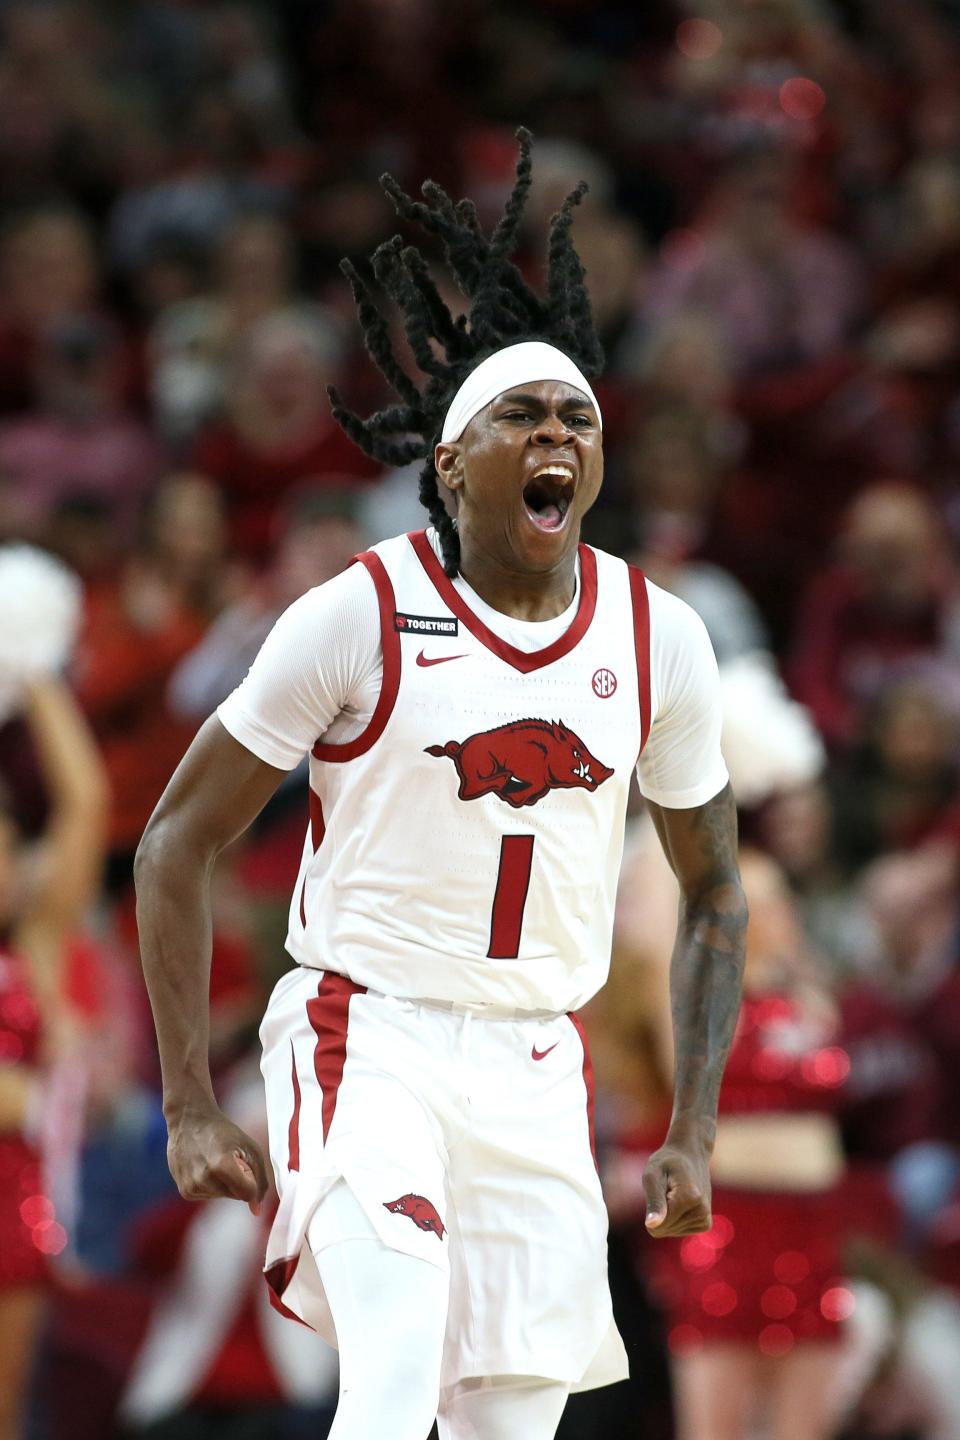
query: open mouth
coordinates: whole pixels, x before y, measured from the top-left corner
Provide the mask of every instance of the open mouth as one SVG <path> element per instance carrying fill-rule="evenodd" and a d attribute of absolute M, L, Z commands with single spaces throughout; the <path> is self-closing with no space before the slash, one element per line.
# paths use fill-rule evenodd
<path fill-rule="evenodd" d="M 527 481 L 522 493 L 523 502 L 529 518 L 541 530 L 556 531 L 562 528 L 575 490 L 574 470 L 568 465 L 556 463 L 543 466 Z"/>

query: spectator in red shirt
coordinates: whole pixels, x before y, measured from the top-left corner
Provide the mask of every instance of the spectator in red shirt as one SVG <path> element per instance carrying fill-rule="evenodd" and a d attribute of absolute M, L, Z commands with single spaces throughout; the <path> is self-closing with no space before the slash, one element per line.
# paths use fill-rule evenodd
<path fill-rule="evenodd" d="M 657 319 L 690 309 L 706 311 L 722 329 L 738 374 L 811 364 L 846 340 L 858 313 L 862 289 L 861 277 L 854 253 L 831 232 L 798 223 L 791 213 L 792 185 L 791 156 L 784 150 L 755 147 L 733 155 L 708 200 L 708 212 L 689 245 L 671 250 L 650 284 L 649 311 Z"/>
<path fill-rule="evenodd" d="M 883 482 L 864 489 L 851 506 L 842 530 L 839 561 L 815 576 L 801 605 L 795 632 L 791 679 L 796 697 L 810 708 L 826 741 L 846 746 L 859 736 L 866 707 L 908 661 L 938 656 L 952 662 L 960 662 L 960 597 L 956 573 L 936 508 L 922 492 L 905 484 Z"/>
<path fill-rule="evenodd" d="M 201 434 L 194 456 L 197 468 L 217 482 L 225 498 L 233 549 L 258 566 L 267 560 L 275 532 L 275 518 L 288 492 L 306 480 L 331 475 L 340 485 L 345 475 L 369 480 L 378 468 L 358 451 L 333 420 L 324 388 L 336 378 L 339 347 L 331 328 L 319 328 L 294 314 L 282 313 L 263 320 L 252 329 L 241 349 L 224 420 Z"/>
<path fill-rule="evenodd" d="M 957 962 L 957 938 L 960 931 L 960 894 L 955 846 L 934 842 L 909 855 L 888 854 L 868 871 L 864 887 L 882 946 L 873 1009 L 886 1005 L 889 1018 L 865 1021 L 862 993 L 853 988 L 845 999 L 847 1046 L 851 1060 L 851 1096 L 861 1099 L 847 1117 L 847 1145 L 888 1161 L 892 1185 L 904 1213 L 910 1242 L 921 1242 L 940 1209 L 949 1201 L 960 1178 L 960 1131 L 956 1101 L 960 1072 L 960 967 Z M 892 1028 L 899 1040 L 892 1049 L 880 1038 Z"/>
<path fill-rule="evenodd" d="M 34 379 L 37 403 L 35 410 L 0 425 L 0 479 L 8 487 L 7 503 L 14 528 L 21 534 L 39 537 L 64 496 L 82 491 L 107 505 L 115 532 L 126 544 L 133 540 L 142 505 L 162 470 L 162 450 L 145 424 L 124 405 L 125 357 L 117 329 L 89 313 L 60 316 L 35 341 Z"/>
<path fill-rule="evenodd" d="M 201 638 L 222 564 L 223 528 L 217 497 L 210 486 L 194 477 L 173 477 L 158 493 L 145 542 L 126 562 L 117 581 L 88 591 L 85 621 L 75 660 L 75 686 L 101 747 L 112 791 L 110 826 L 111 880 L 120 887 L 132 876 L 132 857 L 144 825 L 196 728 L 191 722 L 173 716 L 165 700 L 168 680 L 176 664 Z"/>
<path fill-rule="evenodd" d="M 958 799 L 957 745 L 960 738 L 960 675 L 943 667 L 913 665 L 911 672 L 887 686 L 865 717 L 865 740 L 834 766 L 831 784 L 834 814 L 834 846 L 836 857 L 848 875 L 889 850 L 910 850 L 939 831 L 945 810 Z"/>
<path fill-rule="evenodd" d="M 29 208 L 6 226 L 0 245 L 0 277 L 2 281 L 0 312 L 0 411 L 11 412 L 26 409 L 31 400 L 30 367 L 41 335 L 58 319 L 89 311 L 97 302 L 99 283 L 98 265 L 92 234 L 84 217 L 69 205 Z"/>
<path fill-rule="evenodd" d="M 279 615 L 303 593 L 341 573 L 364 546 L 364 534 L 359 515 L 359 497 L 354 490 L 338 490 L 333 487 L 310 489 L 292 499 L 283 516 L 274 554 L 266 571 L 253 576 L 210 626 L 199 645 L 178 664 L 170 680 L 169 699 L 175 713 L 201 722 L 240 684 Z"/>
<path fill-rule="evenodd" d="M 263 211 L 239 215 L 221 233 L 213 257 L 213 282 L 208 292 L 180 300 L 160 310 L 148 341 L 152 363 L 151 393 L 158 425 L 171 443 L 188 444 L 221 407 L 229 373 L 247 336 L 259 322 L 281 313 L 297 315 L 323 330 L 327 322 L 321 307 L 300 301 L 295 293 L 295 253 L 292 233 L 279 217 Z"/>

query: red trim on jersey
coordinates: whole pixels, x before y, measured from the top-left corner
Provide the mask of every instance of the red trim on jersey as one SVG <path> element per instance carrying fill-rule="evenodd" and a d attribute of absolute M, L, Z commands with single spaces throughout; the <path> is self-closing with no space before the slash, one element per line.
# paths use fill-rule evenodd
<path fill-rule="evenodd" d="M 505 642 L 487 627 L 459 594 L 446 574 L 424 531 L 408 533 L 408 538 L 423 567 L 445 604 L 477 639 L 500 658 L 522 673 L 529 673 L 557 661 L 569 653 L 584 636 L 594 616 L 597 598 L 597 564 L 594 552 L 584 544 L 579 545 L 580 569 L 580 595 L 577 613 L 567 630 L 555 642 L 541 650 L 527 653 Z"/>
<path fill-rule="evenodd" d="M 380 693 L 375 709 L 368 724 L 360 735 L 345 743 L 327 743 L 319 739 L 313 747 L 313 757 L 327 761 L 339 762 L 351 760 L 365 753 L 380 737 L 392 713 L 399 689 L 401 664 L 400 637 L 394 626 L 396 602 L 392 583 L 380 558 L 372 552 L 365 552 L 355 558 L 354 562 L 363 564 L 373 580 L 378 600 L 383 658 L 383 674 Z"/>
<path fill-rule="evenodd" d="M 651 722 L 650 637 L 649 599 L 646 580 L 643 572 L 632 566 L 628 566 L 629 579 L 633 612 L 634 637 L 637 669 L 641 724 L 641 754 L 647 740 Z"/>
<path fill-rule="evenodd" d="M 343 975 L 333 972 L 325 972 L 320 982 L 316 996 L 307 1002 L 307 1016 L 317 1038 L 314 1054 L 315 1075 L 322 1092 L 322 1132 L 325 1143 L 333 1119 L 346 1056 L 347 1032 L 350 1002 L 354 995 L 366 993 L 365 987 L 359 986 Z"/>
<path fill-rule="evenodd" d="M 514 958 L 518 956 L 524 909 L 529 887 L 535 836 L 513 834 L 502 836 L 499 866 L 492 911 L 488 958 Z"/>
<path fill-rule="evenodd" d="M 582 1023 L 577 1014 L 569 1011 L 568 1016 L 578 1033 L 583 1049 L 583 1077 L 586 1090 L 588 1127 L 590 1147 L 595 1166 L 599 1174 L 596 1149 L 594 1120 L 595 1114 L 594 1071 L 586 1034 Z"/>
<path fill-rule="evenodd" d="M 309 822 L 312 848 L 315 855 L 322 843 L 325 835 L 325 822 L 323 814 L 321 797 L 310 787 L 309 792 Z M 299 912 L 302 926 L 306 929 L 307 923 L 305 905 L 305 897 L 307 874 L 305 870 L 300 889 L 299 906 Z"/>
<path fill-rule="evenodd" d="M 299 1120 L 301 1104 L 301 1089 L 297 1072 L 296 1057 L 292 1039 L 291 1038 L 292 1082 L 294 1101 L 288 1131 L 288 1170 L 293 1171 L 299 1171 L 300 1165 Z"/>

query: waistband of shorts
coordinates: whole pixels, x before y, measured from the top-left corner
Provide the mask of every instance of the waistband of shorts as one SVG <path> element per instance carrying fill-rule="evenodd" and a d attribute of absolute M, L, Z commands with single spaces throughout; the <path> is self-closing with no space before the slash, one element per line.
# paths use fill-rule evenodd
<path fill-rule="evenodd" d="M 367 993 L 378 998 L 396 999 L 429 1009 L 433 1009 L 457 1015 L 469 1016 L 479 1019 L 492 1019 L 514 1021 L 530 1020 L 541 1021 L 557 1018 L 566 1012 L 543 1009 L 534 1010 L 481 1002 L 460 1002 L 414 996 L 389 996 L 368 988 Z"/>

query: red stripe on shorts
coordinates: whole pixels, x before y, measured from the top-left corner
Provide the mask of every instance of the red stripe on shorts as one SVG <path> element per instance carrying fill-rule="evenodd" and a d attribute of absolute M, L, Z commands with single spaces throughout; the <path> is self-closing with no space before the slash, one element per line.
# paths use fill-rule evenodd
<path fill-rule="evenodd" d="M 586 1035 L 581 1021 L 575 1013 L 569 1012 L 568 1016 L 578 1033 L 583 1049 L 583 1077 L 586 1090 L 588 1127 L 590 1147 L 595 1166 L 599 1172 L 596 1149 L 594 1117 L 595 1107 L 594 1078 L 593 1066 Z"/>
<path fill-rule="evenodd" d="M 354 995 L 366 993 L 365 987 L 359 986 L 344 976 L 334 972 L 325 972 L 319 985 L 317 995 L 307 1002 L 307 1016 L 317 1037 L 314 1055 L 314 1068 L 322 1093 L 322 1126 L 324 1143 L 327 1138 L 334 1114 L 346 1056 L 347 1032 L 350 1002 Z"/>
<path fill-rule="evenodd" d="M 293 1171 L 299 1171 L 300 1165 L 299 1120 L 301 1104 L 301 1091 L 297 1071 L 295 1050 L 291 1038 L 292 1076 L 292 1083 L 294 1099 L 294 1104 L 288 1131 L 288 1170 Z"/>
<path fill-rule="evenodd" d="M 271 1306 L 284 1317 L 303 1325 L 307 1324 L 283 1303 L 282 1298 L 291 1281 L 299 1263 L 299 1255 L 287 1259 L 277 1261 L 263 1273 L 268 1287 L 268 1296 Z"/>

